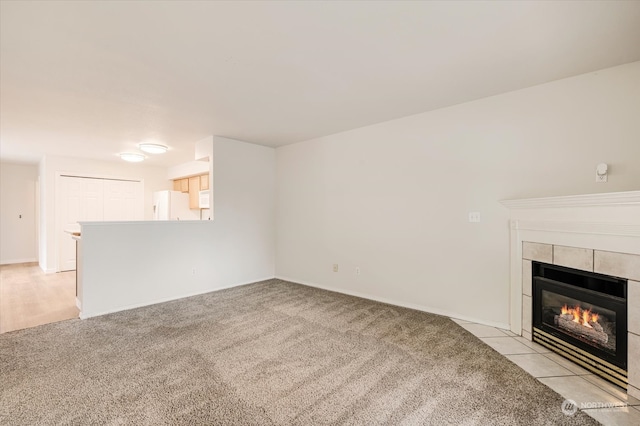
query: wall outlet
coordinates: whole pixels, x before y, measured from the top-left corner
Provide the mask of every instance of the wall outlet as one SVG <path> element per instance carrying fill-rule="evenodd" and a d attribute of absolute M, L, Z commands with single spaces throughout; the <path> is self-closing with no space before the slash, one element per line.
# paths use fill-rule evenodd
<path fill-rule="evenodd" d="M 339 268 L 338 264 L 333 264 L 333 272 L 338 272 Z"/>
<path fill-rule="evenodd" d="M 356 267 L 355 270 L 355 275 L 360 275 L 361 273 L 360 267 Z"/>
<path fill-rule="evenodd" d="M 196 268 L 192 268 L 192 275 L 194 275 L 195 277 L 196 273 Z"/>
<path fill-rule="evenodd" d="M 480 218 L 480 212 L 470 212 L 468 216 L 468 221 L 474 223 L 478 223 L 481 221 Z"/>

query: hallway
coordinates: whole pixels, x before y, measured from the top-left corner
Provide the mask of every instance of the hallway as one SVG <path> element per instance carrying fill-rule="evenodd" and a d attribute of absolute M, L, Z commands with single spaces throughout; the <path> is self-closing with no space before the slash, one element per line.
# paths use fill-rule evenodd
<path fill-rule="evenodd" d="M 50 274 L 45 274 L 35 262 L 0 266 L 0 333 L 23 329 L 49 323 L 76 318 L 79 314 L 75 299 L 75 271 Z"/>

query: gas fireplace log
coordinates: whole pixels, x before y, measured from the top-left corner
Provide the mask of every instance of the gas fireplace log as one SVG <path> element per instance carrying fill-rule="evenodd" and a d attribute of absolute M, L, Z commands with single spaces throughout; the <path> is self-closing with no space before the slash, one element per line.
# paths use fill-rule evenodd
<path fill-rule="evenodd" d="M 567 314 L 563 315 L 555 315 L 555 321 L 556 325 L 575 334 L 605 346 L 608 341 L 608 335 L 603 331 L 601 326 L 596 323 L 592 323 L 593 329 L 573 321 L 573 315 Z"/>

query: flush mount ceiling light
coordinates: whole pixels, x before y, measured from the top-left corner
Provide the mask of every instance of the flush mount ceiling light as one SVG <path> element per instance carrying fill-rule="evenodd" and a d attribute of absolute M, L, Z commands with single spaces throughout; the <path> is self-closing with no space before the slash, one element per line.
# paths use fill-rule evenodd
<path fill-rule="evenodd" d="M 165 153 L 168 149 L 168 147 L 164 145 L 152 143 L 142 143 L 138 145 L 140 149 L 144 152 L 152 154 L 160 154 Z"/>
<path fill-rule="evenodd" d="M 121 159 L 125 161 L 132 162 L 142 162 L 145 158 L 145 156 L 141 154 L 135 153 L 123 153 L 119 154 Z"/>

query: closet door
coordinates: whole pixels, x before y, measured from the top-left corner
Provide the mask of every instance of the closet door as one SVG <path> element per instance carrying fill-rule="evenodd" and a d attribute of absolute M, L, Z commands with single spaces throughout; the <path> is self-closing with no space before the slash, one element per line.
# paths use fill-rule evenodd
<path fill-rule="evenodd" d="M 58 216 L 57 230 L 59 251 L 58 256 L 58 272 L 76 270 L 76 251 L 75 242 L 65 230 L 70 229 L 79 229 L 78 221 L 135 221 L 144 219 L 144 192 L 143 181 L 116 180 L 82 177 L 60 176 L 58 183 L 59 192 L 56 197 L 56 201 Z"/>
<path fill-rule="evenodd" d="M 79 221 L 103 221 L 104 189 L 103 180 L 95 179 L 61 176 L 59 183 L 59 193 L 56 199 L 58 206 L 58 244 L 59 248 L 58 259 L 58 272 L 76 270 L 76 251 L 75 242 L 69 233 L 65 232 L 66 229 L 77 229 Z"/>
<path fill-rule="evenodd" d="M 143 220 L 144 199 L 143 186 L 142 182 L 118 180 L 104 180 L 104 221 L 134 221 Z"/>

